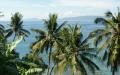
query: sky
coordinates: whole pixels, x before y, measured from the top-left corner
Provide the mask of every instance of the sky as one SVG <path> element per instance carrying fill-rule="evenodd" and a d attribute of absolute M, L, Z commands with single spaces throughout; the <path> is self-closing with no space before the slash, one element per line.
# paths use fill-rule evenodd
<path fill-rule="evenodd" d="M 35 18 L 41 18 L 39 19 L 47 18 L 50 13 L 54 13 L 58 14 L 58 17 L 61 18 L 68 17 L 85 16 L 103 16 L 106 11 L 110 11 L 115 12 L 117 11 L 117 7 L 120 7 L 120 0 L 0 0 L 0 10 L 4 16 L 5 17 L 0 18 L 0 20 L 9 20 L 11 16 L 12 15 L 16 12 L 20 12 L 23 16 L 24 19 Z"/>

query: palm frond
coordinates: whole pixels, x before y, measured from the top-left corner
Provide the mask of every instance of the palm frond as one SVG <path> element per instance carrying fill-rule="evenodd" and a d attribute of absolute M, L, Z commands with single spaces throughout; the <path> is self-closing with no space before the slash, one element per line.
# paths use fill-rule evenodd
<path fill-rule="evenodd" d="M 60 62 L 58 64 L 55 68 L 56 73 L 60 75 L 62 75 L 62 73 L 63 73 L 65 68 L 67 64 L 66 59 L 65 59 Z"/>
<path fill-rule="evenodd" d="M 85 67 L 83 63 L 77 58 L 76 57 L 77 67 L 79 71 L 80 71 L 82 75 L 88 75 Z"/>
<path fill-rule="evenodd" d="M 45 39 L 42 40 L 34 43 L 33 42 L 32 48 L 33 52 L 38 53 L 36 52 L 40 53 L 38 52 L 43 52 L 45 47 L 46 46 L 47 46 L 49 42 Z"/>
<path fill-rule="evenodd" d="M 25 75 L 30 75 L 31 74 L 38 73 L 38 74 L 42 72 L 42 69 L 40 68 L 30 68 L 32 69 L 27 69 L 29 70 L 25 72 Z"/>
<path fill-rule="evenodd" d="M 103 18 L 96 18 L 94 22 L 97 24 L 100 23 L 104 24 L 108 22 L 108 21 Z"/>
<path fill-rule="evenodd" d="M 82 59 L 86 63 L 86 65 L 88 65 L 88 67 L 91 67 L 91 68 L 96 68 L 97 70 L 99 70 L 99 67 L 93 61 L 91 61 L 91 59 L 89 59 L 88 57 L 84 57 L 84 56 L 82 56 Z M 95 69 L 92 69 L 92 70 L 95 70 Z M 89 66 L 90 64 L 91 66 Z M 88 64 L 89 64 L 89 65 Z M 93 73 L 94 73 L 94 72 Z"/>
<path fill-rule="evenodd" d="M 55 31 L 56 32 L 60 31 L 61 28 L 65 25 L 66 25 L 67 22 L 66 21 L 62 23 Z"/>
<path fill-rule="evenodd" d="M 22 29 L 20 30 L 26 34 L 30 34 L 30 32 L 29 31 L 25 29 Z"/>
<path fill-rule="evenodd" d="M 20 37 L 10 44 L 8 44 L 8 48 L 11 53 L 12 49 L 13 51 L 19 42 L 20 43 L 24 36 L 20 36 Z"/>
<path fill-rule="evenodd" d="M 0 28 L 4 29 L 5 27 L 1 24 L 0 23 Z"/>
<path fill-rule="evenodd" d="M 113 16 L 112 12 L 109 11 L 105 13 L 106 17 L 113 17 Z"/>

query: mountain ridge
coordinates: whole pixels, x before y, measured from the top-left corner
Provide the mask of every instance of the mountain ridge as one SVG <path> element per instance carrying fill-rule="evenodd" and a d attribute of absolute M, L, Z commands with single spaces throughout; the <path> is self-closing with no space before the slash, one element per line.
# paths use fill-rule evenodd
<path fill-rule="evenodd" d="M 68 21 L 75 20 L 83 20 L 81 21 L 86 20 L 92 20 L 98 17 L 102 17 L 100 16 L 77 16 L 75 17 L 68 17 L 62 18 L 58 18 L 58 21 L 64 20 Z M 30 18 L 28 19 L 24 19 L 24 21 L 40 21 L 44 19 L 34 18 Z"/>

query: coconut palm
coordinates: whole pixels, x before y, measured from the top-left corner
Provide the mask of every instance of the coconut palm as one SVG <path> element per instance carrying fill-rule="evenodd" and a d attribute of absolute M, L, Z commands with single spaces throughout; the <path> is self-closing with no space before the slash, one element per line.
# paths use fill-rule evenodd
<path fill-rule="evenodd" d="M 49 18 L 48 20 L 44 20 L 44 23 L 46 30 L 44 31 L 40 29 L 32 29 L 33 31 L 38 33 L 40 35 L 36 36 L 37 41 L 34 43 L 33 42 L 32 48 L 33 52 L 37 54 L 39 54 L 39 53 L 44 51 L 49 52 L 49 62 L 48 75 L 49 73 L 50 63 L 50 59 L 53 45 L 55 41 L 59 41 L 58 34 L 58 33 L 62 27 L 67 23 L 65 22 L 63 22 L 60 26 L 57 22 L 57 15 L 55 14 L 51 14 L 50 13 Z"/>
<path fill-rule="evenodd" d="M 22 15 L 18 12 L 17 12 L 11 17 L 11 21 L 10 26 L 11 28 L 6 30 L 7 34 L 8 32 L 7 37 L 8 37 L 12 35 L 13 33 L 14 35 L 13 42 L 16 38 L 17 37 L 18 37 L 22 35 L 26 36 L 27 38 L 29 33 L 30 34 L 28 30 L 24 29 L 23 26 Z"/>
<path fill-rule="evenodd" d="M 110 12 L 110 11 L 105 14 L 106 16 L 106 18 L 97 18 L 95 21 L 95 23 L 100 23 L 104 25 L 105 27 L 102 29 L 98 29 L 90 33 L 91 38 L 92 37 L 94 37 L 95 41 L 94 39 L 94 45 L 97 47 L 99 44 L 99 49 L 98 51 L 104 50 L 104 54 L 103 59 L 104 61 L 106 58 L 107 62 L 107 65 L 110 66 L 111 66 L 112 75 L 115 75 L 115 73 L 118 69 L 118 68 L 120 65 L 120 57 L 119 59 L 120 55 L 120 12 L 118 9 L 118 13 L 115 15 L 111 13 L 113 12 Z"/>
<path fill-rule="evenodd" d="M 55 45 L 55 49 L 52 54 L 52 58 L 54 62 L 55 66 L 54 64 L 53 69 L 54 71 L 55 69 L 56 75 L 63 75 L 64 71 L 66 71 L 66 69 L 70 71 L 67 71 L 70 73 L 68 74 L 75 75 L 90 75 L 87 72 L 88 69 L 85 67 L 88 67 L 90 71 L 94 74 L 95 72 L 95 70 L 99 70 L 99 67 L 89 58 L 97 57 L 95 53 L 93 52 L 95 51 L 94 48 L 90 48 L 88 43 L 87 42 L 88 38 L 84 39 L 83 40 L 83 35 L 81 31 L 80 33 L 80 28 L 76 25 L 75 27 L 71 27 L 71 26 L 68 28 L 63 28 L 61 32 L 61 37 L 60 37 L 62 40 L 62 42 L 58 44 Z"/>

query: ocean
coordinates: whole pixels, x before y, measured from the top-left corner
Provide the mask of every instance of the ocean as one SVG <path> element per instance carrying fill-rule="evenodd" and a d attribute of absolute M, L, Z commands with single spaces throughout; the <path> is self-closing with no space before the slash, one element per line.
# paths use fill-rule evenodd
<path fill-rule="evenodd" d="M 39 29 L 37 28 L 41 29 L 46 30 L 44 26 L 44 25 L 43 21 L 24 21 L 23 26 L 24 24 L 24 29 L 25 29 L 29 30 L 31 34 L 30 33 L 29 37 L 25 38 L 25 41 L 23 41 L 17 46 L 16 51 L 20 54 L 20 58 L 21 57 L 25 56 L 25 54 L 30 52 L 31 51 L 30 47 L 31 43 L 35 41 L 36 40 L 35 37 L 36 33 L 31 31 L 32 28 Z M 102 25 L 97 25 L 92 22 L 88 22 L 82 21 L 84 22 L 78 21 L 68 21 L 66 26 L 69 24 L 73 25 L 77 24 L 81 26 L 81 30 L 83 33 L 84 37 L 87 37 L 90 32 L 96 29 L 103 28 L 105 27 Z M 106 68 L 104 63 L 100 63 L 100 62 L 95 60 L 96 63 L 100 66 L 101 70 L 101 72 L 99 72 L 95 75 L 111 75 L 111 73 L 109 68 Z M 4 25 L 6 28 L 6 29 L 9 28 L 9 24 L 8 26 L 9 22 L 7 21 L 0 21 L 0 24 Z M 48 55 L 44 54 L 40 56 L 44 56 L 44 58 L 43 58 L 46 62 L 47 60 L 47 56 Z M 59 25 L 60 24 L 64 21 L 58 21 Z M 13 37 L 8 38 L 11 40 L 12 40 Z M 120 73 L 115 74 L 118 75 L 120 75 Z M 69 75 L 68 73 L 67 75 Z"/>

